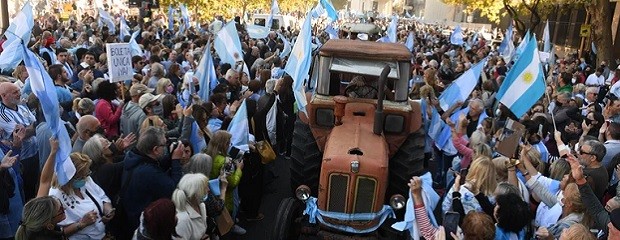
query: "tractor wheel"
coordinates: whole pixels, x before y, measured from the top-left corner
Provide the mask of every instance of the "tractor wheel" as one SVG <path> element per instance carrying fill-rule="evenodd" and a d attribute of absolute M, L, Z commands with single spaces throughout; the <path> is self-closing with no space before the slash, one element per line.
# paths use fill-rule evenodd
<path fill-rule="evenodd" d="M 426 170 L 424 168 L 424 158 L 425 136 L 424 130 L 422 129 L 414 133 L 411 133 L 393 157 L 389 160 L 389 185 L 387 190 L 386 199 L 387 201 L 394 194 L 400 194 L 407 198 L 409 189 L 408 184 L 412 176 L 416 176 L 424 174 Z"/>
<path fill-rule="evenodd" d="M 303 211 L 303 206 L 299 200 L 290 197 L 282 200 L 279 205 L 276 216 L 275 223 L 273 229 L 272 234 L 270 239 L 277 240 L 289 240 L 298 239 L 301 233 L 301 223 Z"/>
<path fill-rule="evenodd" d="M 294 130 L 292 142 L 292 148 L 290 165 L 291 181 L 291 186 L 294 191 L 298 186 L 303 184 L 308 186 L 311 190 L 313 194 L 317 194 L 321 164 L 322 160 L 322 154 L 319 150 L 318 146 L 309 126 L 297 118 L 294 126 Z"/>

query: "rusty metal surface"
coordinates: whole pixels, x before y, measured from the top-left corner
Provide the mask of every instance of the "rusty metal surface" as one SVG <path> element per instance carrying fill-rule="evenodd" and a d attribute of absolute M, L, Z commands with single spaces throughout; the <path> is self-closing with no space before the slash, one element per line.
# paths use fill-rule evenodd
<path fill-rule="evenodd" d="M 404 61 L 410 61 L 412 54 L 403 44 L 397 43 L 382 43 L 363 41 L 340 39 L 333 39 L 328 41 L 321 47 L 320 54 L 321 56 L 353 58 L 366 59 L 381 60 Z"/>

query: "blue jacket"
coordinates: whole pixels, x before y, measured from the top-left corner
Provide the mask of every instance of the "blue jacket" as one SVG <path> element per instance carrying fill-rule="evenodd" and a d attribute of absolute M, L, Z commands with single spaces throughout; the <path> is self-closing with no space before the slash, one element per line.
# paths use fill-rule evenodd
<path fill-rule="evenodd" d="M 161 198 L 166 198 L 170 199 L 175 188 L 183 175 L 181 166 L 178 160 L 171 161 L 170 175 L 162 166 L 166 160 L 162 161 L 155 160 L 141 153 L 135 148 L 125 154 L 124 162 L 123 183 L 124 185 L 130 173 L 133 175 L 122 193 L 122 203 L 128 218 L 128 224 L 131 229 L 136 229 L 139 225 L 139 220 L 141 212 L 151 203 Z"/>

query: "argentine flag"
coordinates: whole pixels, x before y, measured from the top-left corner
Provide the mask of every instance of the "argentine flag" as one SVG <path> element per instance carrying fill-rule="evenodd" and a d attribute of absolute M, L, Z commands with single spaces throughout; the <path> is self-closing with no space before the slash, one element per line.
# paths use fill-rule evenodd
<path fill-rule="evenodd" d="M 108 27 L 109 33 L 113 34 L 116 32 L 115 27 L 115 25 L 113 19 L 109 14 L 109 13 L 104 10 L 101 8 L 98 9 L 99 13 L 99 18 L 100 22 L 104 24 Z"/>
<path fill-rule="evenodd" d="M 2 45 L 3 50 L 0 54 L 0 69 L 11 69 L 16 67 L 24 58 L 23 52 L 21 48 L 22 43 L 26 43 L 30 42 L 31 32 L 34 25 L 33 9 L 29 2 L 26 2 L 22 9 L 11 21 L 10 25 L 4 34 L 6 40 Z"/>
<path fill-rule="evenodd" d="M 211 91 L 216 87 L 217 83 L 217 76 L 216 71 L 214 65 L 213 58 L 211 54 L 211 42 L 209 41 L 203 50 L 204 52 L 199 64 L 194 74 L 194 75 L 198 80 L 200 88 L 199 87 L 198 95 L 203 101 L 208 102 Z"/>
<path fill-rule="evenodd" d="M 250 150 L 248 145 L 249 139 L 249 129 L 246 102 L 247 101 L 243 100 L 232 120 L 227 130 L 232 135 L 231 140 L 231 144 L 242 152 L 246 152 Z"/>
<path fill-rule="evenodd" d="M 142 49 L 137 42 L 136 39 L 141 30 L 139 29 L 132 33 L 131 38 L 129 43 L 130 45 L 131 51 L 131 55 L 134 56 L 144 56 L 144 53 Z"/>
<path fill-rule="evenodd" d="M 124 42 L 125 40 L 125 36 L 129 36 L 130 34 L 130 28 L 127 23 L 124 17 L 125 16 L 121 16 L 120 25 L 120 32 L 119 37 L 121 42 Z"/>
<path fill-rule="evenodd" d="M 270 32 L 270 27 L 251 24 L 252 25 L 247 25 L 246 28 L 248 34 L 251 38 L 258 39 L 263 39 L 267 37 Z"/>
<path fill-rule="evenodd" d="M 390 42 L 395 43 L 397 42 L 397 30 L 398 20 L 396 16 L 393 16 L 391 21 L 388 27 L 387 34 L 387 36 Z"/>
<path fill-rule="evenodd" d="M 469 96 L 477 84 L 481 74 L 483 68 L 486 64 L 488 58 L 485 58 L 464 73 L 451 84 L 447 88 L 444 92 L 440 95 L 439 100 L 440 107 L 446 112 L 450 107 L 454 105 L 459 101 L 464 102 Z"/>
<path fill-rule="evenodd" d="M 308 13 L 305 20 L 300 33 L 298 36 L 288 61 L 285 67 L 285 72 L 289 74 L 294 80 L 293 87 L 294 94 L 297 104 L 298 109 L 307 114 L 305 108 L 307 104 L 304 88 L 303 89 L 304 81 L 308 75 L 310 69 L 312 48 L 311 17 L 310 13 Z"/>
<path fill-rule="evenodd" d="M 450 40 L 451 44 L 456 45 L 463 45 L 464 43 L 464 39 L 463 41 L 464 36 L 461 28 L 460 25 L 457 25 L 450 37 Z"/>
<path fill-rule="evenodd" d="M 549 53 L 551 49 L 550 34 L 549 26 L 549 22 L 547 19 L 543 34 L 543 43 L 544 41 L 543 51 Z"/>
<path fill-rule="evenodd" d="M 268 29 L 271 29 L 273 20 L 273 16 L 277 14 L 279 14 L 280 11 L 279 6 L 277 0 L 273 0 L 272 3 L 271 7 L 270 14 L 265 25 Z"/>
<path fill-rule="evenodd" d="M 28 50 L 23 44 L 20 48 L 24 57 L 24 64 L 30 77 L 29 77 L 33 93 L 37 96 L 41 104 L 45 118 L 52 133 L 52 136 L 59 140 L 59 148 L 56 154 L 55 172 L 60 186 L 62 186 L 68 183 L 74 175 L 76 170 L 70 158 L 71 148 L 71 141 L 67 131 L 60 119 L 59 110 L 59 104 L 57 95 L 53 81 L 41 63 L 32 51 Z"/>
<path fill-rule="evenodd" d="M 224 26 L 217 34 L 214 41 L 214 47 L 218 56 L 220 57 L 222 63 L 227 63 L 234 67 L 238 61 L 243 61 L 243 54 L 241 49 L 241 45 L 237 31 L 234 20 Z M 245 63 L 243 65 L 243 72 L 249 75 L 249 71 Z"/>
<path fill-rule="evenodd" d="M 414 47 L 414 32 L 412 31 L 410 31 L 405 44 L 406 44 L 406 45 L 409 50 L 409 51 L 413 51 Z"/>
<path fill-rule="evenodd" d="M 519 118 L 529 110 L 539 99 L 543 94 L 545 90 L 545 84 L 543 74 L 543 70 L 537 48 L 537 43 L 535 37 L 532 37 L 526 45 L 522 54 L 507 75 L 496 96 L 497 99 L 514 113 Z"/>
<path fill-rule="evenodd" d="M 282 59 L 289 55 L 292 49 L 291 48 L 291 43 L 287 40 L 285 36 L 278 32 L 277 34 L 278 36 L 282 41 L 284 45 L 283 51 L 280 53 L 279 57 Z"/>
<path fill-rule="evenodd" d="M 323 7 L 326 12 L 328 17 L 330 20 L 328 23 L 338 20 L 338 14 L 331 2 L 327 0 L 320 0 L 320 3 Z"/>

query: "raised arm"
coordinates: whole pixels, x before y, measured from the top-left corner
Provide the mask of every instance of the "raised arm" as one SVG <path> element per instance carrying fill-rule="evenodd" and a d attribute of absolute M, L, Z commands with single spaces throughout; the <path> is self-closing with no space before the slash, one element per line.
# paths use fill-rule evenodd
<path fill-rule="evenodd" d="M 43 167 L 40 178 L 40 182 L 37 194 L 37 197 L 40 197 L 49 195 L 49 190 L 51 186 L 51 183 L 54 172 L 54 168 L 56 160 L 56 154 L 58 150 L 59 144 L 58 140 L 54 138 L 49 138 L 51 150 L 49 155 Z"/>

